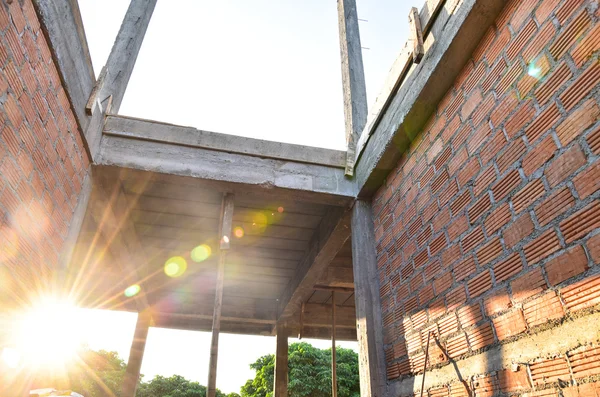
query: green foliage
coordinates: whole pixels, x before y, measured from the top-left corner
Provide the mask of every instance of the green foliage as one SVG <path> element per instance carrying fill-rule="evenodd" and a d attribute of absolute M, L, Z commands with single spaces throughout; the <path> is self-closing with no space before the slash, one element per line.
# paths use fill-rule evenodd
<path fill-rule="evenodd" d="M 289 346 L 289 370 L 288 393 L 289 397 L 325 397 L 331 395 L 331 349 L 320 350 L 307 343 L 295 343 Z M 337 369 L 338 397 L 358 397 L 360 393 L 359 387 L 358 358 L 356 353 L 349 349 L 337 347 Z M 241 397 L 272 397 L 274 380 L 274 355 L 268 355 L 260 358 L 249 367 L 257 371 L 254 379 L 248 380 L 241 390 Z"/>
<path fill-rule="evenodd" d="M 125 375 L 126 365 L 116 352 L 109 352 L 102 350 L 96 352 L 86 348 L 80 350 L 78 355 L 80 360 L 76 370 L 74 371 L 75 375 L 70 377 L 70 382 L 69 389 L 76 391 L 86 397 L 98 397 L 110 395 L 117 397 L 121 396 L 121 386 Z"/>

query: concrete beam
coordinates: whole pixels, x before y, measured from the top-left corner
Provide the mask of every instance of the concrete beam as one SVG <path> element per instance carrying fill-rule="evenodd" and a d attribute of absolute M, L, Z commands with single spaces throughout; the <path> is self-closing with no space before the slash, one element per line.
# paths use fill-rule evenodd
<path fill-rule="evenodd" d="M 335 168 L 345 168 L 345 152 L 335 150 L 256 139 L 202 130 L 191 127 L 180 126 L 161 122 L 122 116 L 107 116 L 104 128 L 104 134 L 108 135 L 131 138 L 145 141 L 149 141 L 193 147 L 246 155 L 255 157 L 294 161 L 295 162 L 327 166 Z"/>
<path fill-rule="evenodd" d="M 365 79 L 357 9 L 355 0 L 338 0 L 338 18 L 343 89 L 346 139 L 347 147 L 345 175 L 353 176 L 357 144 L 360 134 L 366 123 L 368 110 Z"/>
<path fill-rule="evenodd" d="M 71 103 L 72 109 L 81 130 L 85 132 L 89 123 L 89 117 L 85 112 L 85 107 L 95 82 L 95 77 L 84 29 L 77 2 L 73 0 L 32 0 L 42 26 L 43 31 L 58 69 L 62 84 Z"/>
<path fill-rule="evenodd" d="M 140 312 L 137 321 L 126 370 L 123 382 L 121 395 L 124 397 L 135 397 L 137 388 L 139 382 L 142 363 L 149 329 L 151 321 L 151 316 L 146 312 Z"/>
<path fill-rule="evenodd" d="M 313 291 L 314 286 L 350 236 L 350 211 L 342 209 L 338 209 L 328 212 L 313 235 L 308 252 L 298 267 L 294 276 L 279 300 L 279 320 L 286 320 L 299 311 L 302 303 L 307 301 Z"/>
<path fill-rule="evenodd" d="M 269 197 L 286 197 L 294 200 L 344 206 L 351 202 L 355 195 L 355 186 L 353 182 L 345 178 L 343 169 L 329 166 L 301 163 L 296 161 L 262 158 L 250 155 L 208 149 L 179 144 L 142 140 L 130 137 L 105 134 L 101 142 L 100 153 L 96 161 L 98 165 L 119 167 L 143 171 L 195 178 L 209 182 L 218 190 L 243 193 L 250 192 L 259 192 L 268 193 Z"/>
<path fill-rule="evenodd" d="M 474 50 L 505 4 L 504 0 L 464 0 L 456 9 L 442 8 L 431 27 L 421 19 L 424 30 L 429 29 L 434 32 L 435 41 L 430 45 L 423 59 L 400 84 L 396 84 L 400 88 L 390 90 L 390 100 L 381 100 L 384 105 L 372 123 L 368 124 L 359 141 L 359 158 L 355 173 L 360 197 L 369 197 L 379 188 L 390 171 L 395 168 L 401 156 L 421 130 L 441 99 L 452 85 L 456 77 L 468 60 Z M 407 73 L 405 69 L 399 68 L 403 74 Z M 448 6 L 457 2 L 446 2 Z"/>
<path fill-rule="evenodd" d="M 276 335 L 276 344 L 275 367 L 274 392 L 273 397 L 288 397 L 288 331 L 284 325 L 278 325 Z"/>
<path fill-rule="evenodd" d="M 329 287 L 354 289 L 354 284 L 353 269 L 348 267 L 341 267 L 329 266 L 323 273 L 317 282 L 317 285 L 324 288 Z"/>

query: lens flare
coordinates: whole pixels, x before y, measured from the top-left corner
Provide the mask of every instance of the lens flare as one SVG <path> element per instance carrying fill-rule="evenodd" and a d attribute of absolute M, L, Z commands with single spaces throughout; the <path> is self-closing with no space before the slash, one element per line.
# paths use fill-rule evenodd
<path fill-rule="evenodd" d="M 541 68 L 534 63 L 531 63 L 528 67 L 528 75 L 537 79 L 541 78 L 541 74 L 542 72 Z"/>
<path fill-rule="evenodd" d="M 14 369 L 18 367 L 20 363 L 21 359 L 21 355 L 17 349 L 11 348 L 8 347 L 3 349 L 1 357 L 4 362 L 9 368 Z"/>
<path fill-rule="evenodd" d="M 243 237 L 245 233 L 243 228 L 238 226 L 239 227 L 235 227 L 233 232 L 235 237 L 237 238 L 241 238 Z"/>
<path fill-rule="evenodd" d="M 136 284 L 134 284 L 125 289 L 124 294 L 127 297 L 132 297 L 138 294 L 141 290 L 141 289 L 140 285 Z"/>
<path fill-rule="evenodd" d="M 193 261 L 199 263 L 204 261 L 210 257 L 211 255 L 211 247 L 205 244 L 201 245 L 196 247 L 191 251 L 191 257 Z"/>
<path fill-rule="evenodd" d="M 176 256 L 169 259 L 165 262 L 164 269 L 165 274 L 170 277 L 174 278 L 179 277 L 184 274 L 187 269 L 187 262 L 182 256 Z"/>
<path fill-rule="evenodd" d="M 280 207 L 282 206 L 278 207 L 277 211 L 280 213 L 283 213 L 284 211 L 284 207 Z"/>

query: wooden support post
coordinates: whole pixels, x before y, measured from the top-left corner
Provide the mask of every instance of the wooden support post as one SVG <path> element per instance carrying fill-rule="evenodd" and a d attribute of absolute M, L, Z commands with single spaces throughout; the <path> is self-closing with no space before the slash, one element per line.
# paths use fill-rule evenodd
<path fill-rule="evenodd" d="M 336 340 L 336 310 L 335 291 L 332 291 L 332 397 L 337 397 L 337 363 Z"/>
<path fill-rule="evenodd" d="M 386 380 L 385 358 L 383 348 L 383 329 L 379 291 L 379 280 L 377 272 L 376 251 L 373 217 L 370 202 L 358 199 L 355 204 L 352 213 L 352 248 L 355 289 L 356 320 L 359 357 L 359 365 L 361 397 L 380 397 L 384 395 Z"/>
<path fill-rule="evenodd" d="M 424 55 L 423 35 L 423 31 L 421 26 L 421 22 L 418 10 L 416 7 L 412 7 L 409 16 L 409 21 L 411 33 L 411 39 L 413 43 L 413 47 L 412 56 L 414 63 L 420 63 L 420 62 Z"/>
<path fill-rule="evenodd" d="M 283 324 L 277 323 L 276 340 L 275 374 L 274 387 L 274 397 L 288 397 L 288 329 Z"/>
<path fill-rule="evenodd" d="M 366 123 L 368 111 L 364 70 L 356 4 L 356 0 L 338 0 L 338 16 L 342 72 L 344 103 L 345 125 L 347 144 L 346 175 L 351 176 L 354 172 L 356 146 L 360 135 Z"/>
<path fill-rule="evenodd" d="M 147 311 L 139 313 L 136 325 L 133 342 L 132 343 L 128 362 L 124 380 L 122 387 L 122 397 L 135 397 L 140 375 L 141 367 L 151 320 L 150 314 Z"/>
<path fill-rule="evenodd" d="M 305 307 L 305 303 L 303 302 L 301 306 L 300 321 L 299 328 L 298 339 L 301 340 L 303 335 L 303 329 L 304 317 Z"/>
<path fill-rule="evenodd" d="M 230 243 L 234 205 L 234 198 L 233 194 L 225 194 L 222 204 L 220 227 L 219 228 L 219 237 L 220 243 L 216 285 L 215 300 L 213 316 L 212 334 L 210 355 L 207 393 L 207 397 L 216 397 L 216 383 L 218 355 L 218 348 L 220 328 L 224 278 L 226 254 L 230 247 Z"/>

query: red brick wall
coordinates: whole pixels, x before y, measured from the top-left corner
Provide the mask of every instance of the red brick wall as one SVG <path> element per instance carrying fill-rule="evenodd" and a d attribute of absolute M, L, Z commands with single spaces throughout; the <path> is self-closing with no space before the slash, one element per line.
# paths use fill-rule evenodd
<path fill-rule="evenodd" d="M 390 381 L 422 371 L 427 331 L 432 330 L 454 360 L 474 354 L 495 344 L 519 339 L 550 325 L 546 323 L 600 305 L 600 191 L 599 60 L 600 30 L 598 5 L 594 0 L 512 0 L 507 5 L 441 103 L 430 121 L 377 193 L 373 201 L 388 375 Z M 469 384 L 471 388 L 485 387 L 506 391 L 507 378 L 519 375 L 496 373 Z M 448 358 L 436 346 L 430 354 L 430 365 L 448 365 Z M 588 372 L 579 373 L 570 361 L 574 378 L 600 374 L 600 365 L 592 366 Z M 551 383 L 555 378 L 542 377 L 550 371 L 538 364 L 542 384 Z M 529 378 L 525 377 L 521 389 L 531 389 Z M 572 379 L 565 362 L 566 379 Z M 447 386 L 439 395 L 448 395 Z"/>
<path fill-rule="evenodd" d="M 0 0 L 0 267 L 8 269 L 11 275 L 19 277 L 29 272 L 39 279 L 56 265 L 89 164 L 76 122 L 31 1 L 14 0 L 9 6 L 5 0 Z"/>

